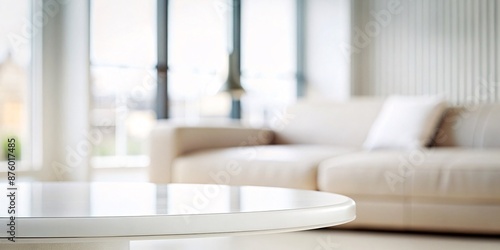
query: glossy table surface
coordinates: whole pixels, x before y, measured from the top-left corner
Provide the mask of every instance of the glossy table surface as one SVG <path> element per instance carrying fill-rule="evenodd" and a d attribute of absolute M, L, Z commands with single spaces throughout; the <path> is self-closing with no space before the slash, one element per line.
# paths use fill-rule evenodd
<path fill-rule="evenodd" d="M 355 203 L 350 198 L 336 194 L 312 191 L 250 186 L 236 187 L 217 185 L 179 184 L 158 185 L 147 183 L 82 183 L 61 182 L 57 183 L 24 183 L 18 185 L 16 193 L 16 239 L 94 239 L 109 238 L 142 239 L 153 236 L 158 237 L 196 237 L 216 235 L 294 231 L 331 226 L 349 222 L 355 218 Z M 10 216 L 7 212 L 8 200 L 3 197 L 0 203 L 0 216 L 3 222 Z M 7 184 L 0 187 L 7 191 Z"/>

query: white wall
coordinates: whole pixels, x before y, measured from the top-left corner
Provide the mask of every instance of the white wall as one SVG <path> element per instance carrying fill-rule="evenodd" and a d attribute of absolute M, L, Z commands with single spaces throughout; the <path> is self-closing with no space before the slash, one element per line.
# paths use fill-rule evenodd
<path fill-rule="evenodd" d="M 347 0 L 306 0 L 305 23 L 305 58 L 306 62 L 305 72 L 307 88 L 305 97 L 313 99 L 324 99 L 343 100 L 349 98 L 351 94 L 350 75 L 350 60 L 348 51 L 342 49 L 350 44 L 350 23 L 351 1 Z"/>
<path fill-rule="evenodd" d="M 306 80 L 308 85 L 307 98 L 340 100 L 359 95 L 385 96 L 393 94 L 413 95 L 424 94 L 440 94 L 446 96 L 453 104 L 472 103 L 500 102 L 500 0 L 307 0 L 306 5 Z M 350 55 L 346 60 L 345 53 Z"/>
<path fill-rule="evenodd" d="M 353 32 L 353 43 L 359 50 L 353 54 L 353 94 L 358 95 L 386 96 L 390 94 L 443 94 L 453 103 L 459 104 L 473 101 L 478 102 L 494 102 L 500 100 L 499 82 L 500 72 L 500 1 L 495 0 L 355 0 L 353 7 L 353 28 L 359 32 Z M 399 4 L 399 12 L 394 13 L 389 12 L 390 5 Z M 384 15 L 377 20 L 373 14 L 381 12 L 390 14 L 387 19 Z M 377 24 L 379 29 L 374 28 Z"/>

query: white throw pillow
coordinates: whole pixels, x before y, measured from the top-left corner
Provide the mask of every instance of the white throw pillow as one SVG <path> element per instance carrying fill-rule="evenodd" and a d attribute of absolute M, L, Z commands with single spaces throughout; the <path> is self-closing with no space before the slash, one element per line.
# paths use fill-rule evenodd
<path fill-rule="evenodd" d="M 414 149 L 426 146 L 431 140 L 434 134 L 442 116 L 447 106 L 446 102 L 442 97 L 432 96 L 390 96 L 385 102 L 380 113 L 371 128 L 363 146 L 366 149 Z"/>

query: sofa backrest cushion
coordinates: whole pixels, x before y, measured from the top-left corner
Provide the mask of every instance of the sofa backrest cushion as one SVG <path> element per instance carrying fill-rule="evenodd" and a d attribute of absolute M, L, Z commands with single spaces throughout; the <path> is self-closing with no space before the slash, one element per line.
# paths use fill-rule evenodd
<path fill-rule="evenodd" d="M 500 147 L 500 104 L 489 104 L 485 105 L 476 105 L 452 108 L 447 111 L 440 125 L 435 138 L 435 146 L 448 147 L 464 147 L 483 148 Z"/>
<path fill-rule="evenodd" d="M 283 126 L 274 128 L 276 144 L 319 144 L 339 146 L 361 147 L 384 102 L 384 99 L 366 98 L 359 97 L 345 102 L 332 102 L 324 101 L 320 102 L 302 101 L 288 108 L 284 117 Z"/>

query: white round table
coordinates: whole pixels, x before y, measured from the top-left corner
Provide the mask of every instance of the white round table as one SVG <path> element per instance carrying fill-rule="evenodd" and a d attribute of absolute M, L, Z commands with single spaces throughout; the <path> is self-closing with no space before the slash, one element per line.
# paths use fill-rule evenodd
<path fill-rule="evenodd" d="M 30 249 L 129 249 L 129 242 L 133 240 L 236 235 L 240 234 L 286 232 L 326 227 L 346 223 L 355 219 L 355 204 L 353 200 L 345 196 L 329 193 L 313 191 L 251 186 L 234 187 L 218 185 L 178 184 L 158 185 L 147 183 L 26 183 L 18 185 L 16 195 L 15 242 L 9 241 L 7 231 L 10 216 L 8 212 L 9 200 L 3 197 L 0 203 L 0 216 L 5 227 L 2 231 L 4 235 L 0 241 L 0 248 L 7 246 L 11 250 Z M 4 184 L 1 188 L 7 191 L 8 186 Z"/>

